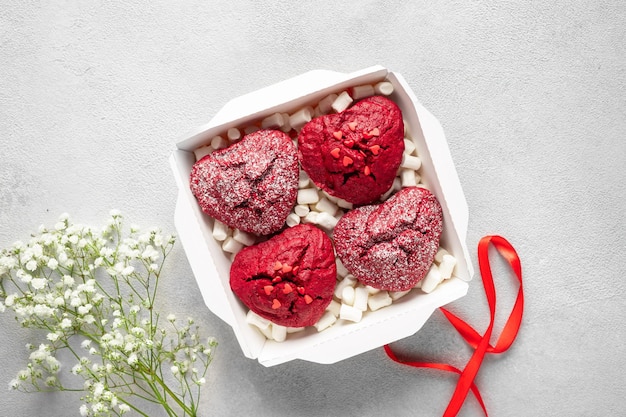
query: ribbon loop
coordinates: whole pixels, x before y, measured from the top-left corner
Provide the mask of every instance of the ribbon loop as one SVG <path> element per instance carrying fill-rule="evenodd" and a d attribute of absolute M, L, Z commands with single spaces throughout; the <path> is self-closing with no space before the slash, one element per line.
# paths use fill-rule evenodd
<path fill-rule="evenodd" d="M 462 371 L 447 364 L 400 360 L 388 345 L 384 346 L 385 351 L 392 361 L 409 366 L 421 368 L 431 368 L 456 373 L 460 375 L 457 385 L 450 401 L 444 413 L 444 417 L 453 417 L 457 415 L 462 406 L 470 389 L 479 403 L 485 415 L 488 415 L 487 411 L 479 391 L 474 381 L 486 353 L 501 353 L 507 350 L 515 340 L 521 324 L 524 303 L 521 266 L 520 258 L 514 248 L 505 238 L 495 235 L 490 235 L 482 238 L 478 245 L 478 255 L 479 267 L 490 312 L 490 322 L 484 334 L 480 335 L 476 330 L 463 320 L 442 307 L 440 309 L 447 319 L 463 338 L 474 350 L 470 359 Z M 489 247 L 491 243 L 511 268 L 519 281 L 518 295 L 510 314 L 494 347 L 489 343 L 493 331 L 496 308 L 496 293 L 489 258 Z"/>

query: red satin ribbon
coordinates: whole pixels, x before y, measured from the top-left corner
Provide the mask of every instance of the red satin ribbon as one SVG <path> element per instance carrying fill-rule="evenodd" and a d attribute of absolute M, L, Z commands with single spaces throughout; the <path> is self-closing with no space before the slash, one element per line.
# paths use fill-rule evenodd
<path fill-rule="evenodd" d="M 520 259 L 512 245 L 501 236 L 483 236 L 478 245 L 478 260 L 484 288 L 490 311 L 490 323 L 485 333 L 481 335 L 464 321 L 445 309 L 439 308 L 445 316 L 466 341 L 475 350 L 467 364 L 462 371 L 455 367 L 447 364 L 400 360 L 391 349 L 389 345 L 384 346 L 385 351 L 390 358 L 396 362 L 414 367 L 432 368 L 456 373 L 460 375 L 457 385 L 443 417 L 455 417 L 462 406 L 470 389 L 478 401 L 486 417 L 487 410 L 474 380 L 479 370 L 486 353 L 501 353 L 507 350 L 516 338 L 520 326 L 523 313 L 523 299 L 522 276 Z M 519 284 L 518 294 L 511 312 L 494 347 L 489 342 L 493 331 L 496 303 L 496 293 L 489 260 L 489 244 L 492 244 L 507 262 L 517 277 Z"/>

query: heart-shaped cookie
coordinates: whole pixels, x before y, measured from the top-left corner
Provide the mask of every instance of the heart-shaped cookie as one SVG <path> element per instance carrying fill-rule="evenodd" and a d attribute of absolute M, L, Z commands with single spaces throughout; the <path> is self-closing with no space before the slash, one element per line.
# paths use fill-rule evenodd
<path fill-rule="evenodd" d="M 391 187 L 401 161 L 404 148 L 404 128 L 401 110 L 394 102 L 382 96 L 372 96 L 358 102 L 341 113 L 325 115 L 315 118 L 302 127 L 298 137 L 299 156 L 302 167 L 316 185 L 331 195 L 358 205 L 371 203 L 375 201 Z"/>
<path fill-rule="evenodd" d="M 236 255 L 231 266 L 230 275 L 231 289 L 248 308 L 259 315 L 277 324 L 292 327 L 310 326 L 317 322 L 332 299 L 336 278 L 336 267 L 332 241 L 323 231 L 311 225 L 301 224 L 287 229 L 268 240 L 243 249 Z"/>
<path fill-rule="evenodd" d="M 292 139 L 284 132 L 272 130 L 261 130 L 247 135 L 239 142 L 224 149 L 215 151 L 201 159 L 193 165 L 190 176 L 190 188 L 204 212 L 231 227 L 259 235 L 271 234 L 283 227 L 285 221 L 296 201 L 299 173 L 297 151 Z"/>
<path fill-rule="evenodd" d="M 443 218 L 442 209 L 436 197 L 427 189 L 418 187 L 409 187 L 401 190 L 381 205 L 369 205 L 354 209 L 343 215 L 334 229 L 333 234 L 336 251 L 345 267 L 362 283 L 378 289 L 392 291 L 405 291 L 415 286 L 427 273 L 433 261 L 438 249 L 443 226 Z"/>

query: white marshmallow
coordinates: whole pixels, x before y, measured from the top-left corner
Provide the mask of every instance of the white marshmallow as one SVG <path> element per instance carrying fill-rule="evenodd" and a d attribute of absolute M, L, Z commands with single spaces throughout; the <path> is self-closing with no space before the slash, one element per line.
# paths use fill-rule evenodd
<path fill-rule="evenodd" d="M 313 204 L 319 202 L 319 196 L 317 190 L 314 188 L 305 188 L 303 189 L 299 189 L 297 193 L 297 204 Z"/>
<path fill-rule="evenodd" d="M 384 193 L 381 198 L 383 201 L 387 199 L 394 193 L 398 191 L 402 188 L 402 182 L 400 178 L 396 177 L 393 182 L 391 188 Z"/>
<path fill-rule="evenodd" d="M 439 265 L 442 262 L 444 254 L 445 255 L 450 253 L 445 249 L 441 247 L 440 246 L 435 256 L 435 263 L 436 261 Z"/>
<path fill-rule="evenodd" d="M 221 136 L 216 136 L 212 138 L 211 143 L 211 147 L 216 150 L 225 148 L 229 145 L 228 141 Z"/>
<path fill-rule="evenodd" d="M 325 197 L 322 197 L 317 203 L 314 207 L 316 211 L 328 213 L 332 216 L 336 213 L 338 208 L 335 204 Z"/>
<path fill-rule="evenodd" d="M 432 292 L 443 279 L 439 270 L 437 266 L 433 264 L 430 268 L 428 272 L 421 282 L 422 282 L 421 286 L 421 290 L 426 293 Z"/>
<path fill-rule="evenodd" d="M 256 236 L 252 234 L 242 231 L 236 228 L 233 232 L 233 236 L 234 240 L 243 244 L 246 246 L 251 246 L 252 244 L 253 246 L 256 241 Z"/>
<path fill-rule="evenodd" d="M 355 288 L 354 293 L 354 301 L 353 306 L 358 309 L 362 311 L 366 311 L 368 306 L 369 290 L 365 287 L 360 285 Z"/>
<path fill-rule="evenodd" d="M 287 216 L 286 223 L 288 227 L 292 227 L 297 225 L 300 224 L 301 219 L 300 218 L 296 213 L 291 213 Z"/>
<path fill-rule="evenodd" d="M 255 125 L 251 125 L 244 128 L 244 134 L 246 134 L 246 135 L 254 132 L 259 130 L 261 129 L 257 126 Z"/>
<path fill-rule="evenodd" d="M 353 87 L 352 95 L 353 99 L 357 100 L 363 98 L 371 96 L 375 94 L 375 90 L 373 86 L 371 85 L 361 85 L 359 86 Z"/>
<path fill-rule="evenodd" d="M 443 279 L 448 279 L 452 277 L 454 268 L 455 268 L 457 261 L 455 257 L 449 254 L 445 254 L 447 255 L 443 255 L 442 260 L 439 266 L 439 270 L 441 275 Z"/>
<path fill-rule="evenodd" d="M 346 91 L 343 91 L 333 102 L 331 106 L 334 111 L 338 113 L 341 112 L 347 108 L 354 101 Z"/>
<path fill-rule="evenodd" d="M 209 154 L 213 151 L 213 149 L 210 145 L 206 145 L 194 150 L 194 154 L 195 156 L 197 162 L 205 156 Z"/>
<path fill-rule="evenodd" d="M 338 256 L 335 258 L 336 268 L 338 276 L 342 277 L 342 278 L 349 274 L 349 272 L 345 267 Z"/>
<path fill-rule="evenodd" d="M 270 325 L 270 321 L 253 312 L 252 310 L 249 310 L 246 316 L 246 321 L 247 323 L 255 326 L 260 329 L 267 329 Z"/>
<path fill-rule="evenodd" d="M 404 291 L 391 291 L 390 290 L 389 295 L 393 301 L 395 301 L 403 297 L 411 291 L 411 289 Z"/>
<path fill-rule="evenodd" d="M 272 339 L 273 339 L 278 342 L 282 342 L 286 340 L 287 330 L 288 329 L 284 326 L 278 325 L 274 323 L 272 323 Z"/>
<path fill-rule="evenodd" d="M 275 113 L 269 116 L 268 116 L 262 120 L 261 124 L 261 128 L 263 129 L 278 128 L 284 125 L 283 116 L 281 113 Z"/>
<path fill-rule="evenodd" d="M 270 325 L 266 328 L 263 329 L 259 328 L 259 331 L 267 338 L 265 339 L 273 340 L 272 329 L 273 326 L 271 322 Z"/>
<path fill-rule="evenodd" d="M 229 230 L 228 226 L 216 219 L 214 219 L 214 223 L 213 227 L 212 234 L 215 240 L 219 241 L 223 241 L 227 238 L 229 234 Z"/>
<path fill-rule="evenodd" d="M 329 311 L 332 312 L 337 318 L 339 315 L 341 305 L 341 303 L 334 299 L 333 299 L 329 305 L 326 309 L 326 311 Z"/>
<path fill-rule="evenodd" d="M 300 170 L 299 173 L 298 188 L 302 189 L 308 187 L 310 183 L 310 179 L 308 175 L 304 170 Z"/>
<path fill-rule="evenodd" d="M 233 238 L 229 236 L 224 241 L 222 245 L 222 249 L 226 252 L 234 254 L 238 253 L 243 247 L 243 244 L 237 241 Z"/>
<path fill-rule="evenodd" d="M 228 129 L 227 134 L 228 140 L 232 142 L 239 140 L 241 137 L 241 133 L 238 128 L 233 127 L 233 128 Z"/>
<path fill-rule="evenodd" d="M 310 107 L 305 107 L 292 114 L 289 118 L 289 122 L 292 128 L 296 130 L 300 130 L 303 126 L 311 120 L 313 115 L 313 109 Z"/>
<path fill-rule="evenodd" d="M 286 330 L 287 334 L 300 332 L 306 329 L 304 328 L 306 327 L 287 327 Z"/>
<path fill-rule="evenodd" d="M 405 147 L 404 152 L 406 154 L 411 154 L 416 150 L 416 146 L 414 142 L 410 139 L 405 137 L 404 140 Z"/>
<path fill-rule="evenodd" d="M 347 287 L 354 287 L 356 284 L 357 280 L 351 275 L 346 275 L 343 279 L 336 284 L 334 292 L 335 297 L 336 297 L 341 300 L 342 293 L 344 288 Z"/>
<path fill-rule="evenodd" d="M 350 321 L 355 322 L 359 322 L 362 318 L 363 311 L 352 306 L 344 304 L 341 304 L 340 313 L 339 318 Z"/>
<path fill-rule="evenodd" d="M 355 291 L 354 287 L 348 286 L 347 286 L 342 289 L 341 296 L 342 304 L 353 306 L 355 297 Z"/>
<path fill-rule="evenodd" d="M 417 185 L 416 177 L 415 175 L 415 171 L 411 169 L 403 168 L 401 168 L 400 173 L 402 187 L 409 187 Z"/>
<path fill-rule="evenodd" d="M 288 133 L 292 128 L 291 124 L 290 123 L 290 115 L 287 113 L 282 113 L 282 117 L 283 123 L 280 127 L 280 130 L 285 133 Z"/>
<path fill-rule="evenodd" d="M 327 96 L 321 100 L 318 104 L 317 108 L 320 114 L 326 114 L 330 112 L 331 111 L 333 102 L 337 99 L 338 95 L 333 93 Z"/>
<path fill-rule="evenodd" d="M 365 287 L 370 295 L 376 294 L 380 292 L 381 290 L 368 285 L 368 286 Z"/>
<path fill-rule="evenodd" d="M 370 296 L 368 300 L 368 306 L 371 311 L 375 311 L 379 309 L 387 306 L 391 304 L 393 300 L 389 295 L 387 291 L 381 291 L 377 293 Z"/>
<path fill-rule="evenodd" d="M 303 217 L 307 215 L 310 211 L 310 208 L 306 205 L 299 204 L 294 207 L 294 213 L 298 215 L 299 217 Z"/>
<path fill-rule="evenodd" d="M 319 212 L 313 222 L 319 226 L 327 230 L 327 231 L 331 231 L 336 225 L 338 221 L 335 217 L 331 215 L 326 212 Z M 310 214 L 315 212 L 311 212 Z"/>
<path fill-rule="evenodd" d="M 331 312 L 329 311 L 325 311 L 325 312 L 322 316 L 314 326 L 318 331 L 319 332 L 329 327 L 337 321 L 337 317 Z"/>
<path fill-rule="evenodd" d="M 403 155 L 402 161 L 400 166 L 407 169 L 411 169 L 415 171 L 419 170 L 421 166 L 421 160 L 420 158 L 416 156 L 412 156 L 405 153 Z"/>
<path fill-rule="evenodd" d="M 337 199 L 337 203 L 338 207 L 346 209 L 352 209 L 353 207 L 353 203 L 351 203 L 343 199 Z"/>
<path fill-rule="evenodd" d="M 393 84 L 390 82 L 385 81 L 377 83 L 374 87 L 374 89 L 377 94 L 385 95 L 389 95 L 393 93 L 394 89 Z"/>
<path fill-rule="evenodd" d="M 302 220 L 303 223 L 309 223 L 317 224 L 317 218 L 320 213 L 314 211 L 310 211 Z"/>

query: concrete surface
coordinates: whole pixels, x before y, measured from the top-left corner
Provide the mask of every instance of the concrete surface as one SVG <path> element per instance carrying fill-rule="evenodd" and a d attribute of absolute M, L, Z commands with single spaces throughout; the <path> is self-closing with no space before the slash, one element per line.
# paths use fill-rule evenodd
<path fill-rule="evenodd" d="M 176 186 L 167 161 L 176 141 L 189 130 L 204 123 L 229 99 L 317 67 L 348 72 L 379 63 L 403 75 L 425 106 L 441 120 L 470 206 L 469 246 L 473 252 L 482 235 L 500 233 L 514 244 L 523 260 L 526 305 L 523 325 L 515 345 L 500 357 L 487 357 L 477 380 L 491 416 L 626 416 L 623 371 L 626 367 L 626 289 L 624 275 L 626 169 L 626 7 L 622 1 L 514 1 L 432 2 L 382 1 L 338 2 L 233 1 L 189 2 L 176 6 L 169 2 L 4 1 L 0 15 L 0 245 L 7 246 L 44 224 L 52 225 L 63 211 L 82 223 L 101 224 L 112 207 L 121 210 L 129 221 L 145 226 L 158 225 L 172 233 Z M 206 310 L 180 244 L 171 257 L 163 290 L 165 306 L 181 316 L 190 315 L 221 342 L 202 401 L 202 416 L 434 416 L 442 414 L 455 386 L 455 376 L 396 366 L 380 348 L 331 366 L 296 361 L 267 369 L 241 355 L 230 328 Z M 418 334 L 393 344 L 402 354 L 464 366 L 471 352 L 438 312 Z M 79 394 L 23 394 L 1 389 L 0 416 L 78 416 Z M 24 364 L 24 345 L 36 336 L 19 328 L 9 314 L 0 314 L 0 383 L 6 385 Z M 467 296 L 449 306 L 481 330 L 488 324 L 488 312 L 478 273 Z M 496 265 L 499 314 L 495 324 L 501 326 L 517 291 L 504 266 Z M 481 416 L 479 405 L 470 395 L 459 416 Z"/>

